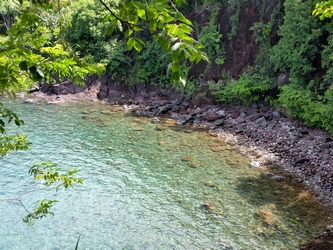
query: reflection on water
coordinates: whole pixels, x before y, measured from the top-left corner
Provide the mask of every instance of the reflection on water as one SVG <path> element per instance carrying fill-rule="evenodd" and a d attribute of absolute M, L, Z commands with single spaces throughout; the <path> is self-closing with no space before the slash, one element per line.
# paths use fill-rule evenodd
<path fill-rule="evenodd" d="M 44 219 L 31 228 L 26 227 L 21 221 L 25 211 L 18 204 L 11 202 L 0 202 L 0 249 L 73 249 L 80 234 L 81 249 L 160 249 L 296 249 L 300 242 L 308 240 L 315 234 L 324 229 L 330 220 L 328 211 L 318 205 L 308 192 L 295 185 L 290 178 L 273 181 L 266 170 L 249 168 L 249 160 L 238 153 L 237 149 L 209 133 L 188 127 L 175 126 L 173 120 L 160 118 L 158 122 L 151 119 L 134 117 L 121 111 L 120 107 L 103 105 L 98 103 L 84 103 L 52 105 L 40 104 L 24 104 L 18 102 L 6 101 L 24 120 L 26 125 L 19 130 L 26 133 L 34 144 L 28 152 L 15 152 L 1 160 L 0 197 L 16 196 L 20 193 L 36 187 L 27 174 L 28 167 L 36 160 L 51 160 L 63 167 L 75 167 L 81 170 L 80 174 L 85 180 L 84 185 L 69 191 L 33 193 L 25 197 L 24 201 L 30 209 L 35 201 L 44 197 L 58 199 L 59 203 L 54 207 L 55 216 Z"/>

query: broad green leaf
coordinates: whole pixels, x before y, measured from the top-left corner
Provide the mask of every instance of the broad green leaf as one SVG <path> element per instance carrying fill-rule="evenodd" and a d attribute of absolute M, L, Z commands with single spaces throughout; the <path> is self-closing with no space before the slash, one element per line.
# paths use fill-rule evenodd
<path fill-rule="evenodd" d="M 134 47 L 136 51 L 141 52 L 142 48 L 142 46 L 139 42 L 135 41 L 134 46 Z"/>
<path fill-rule="evenodd" d="M 109 14 L 107 15 L 102 19 L 102 23 L 106 23 L 106 22 L 110 21 L 110 15 Z"/>
<path fill-rule="evenodd" d="M 181 12 L 176 12 L 175 17 L 175 18 L 188 25 L 192 25 L 191 26 L 193 25 L 191 21 L 184 17 L 183 14 L 179 13 Z"/>
<path fill-rule="evenodd" d="M 131 8 L 131 2 L 127 0 L 123 1 L 123 6 L 125 10 L 130 10 Z"/>
<path fill-rule="evenodd" d="M 141 38 L 135 38 L 137 42 L 138 42 L 142 45 L 146 44 L 145 43 Z"/>
<path fill-rule="evenodd" d="M 132 1 L 133 6 L 137 9 L 145 9 L 145 5 L 142 3 L 136 1 Z"/>
<path fill-rule="evenodd" d="M 127 50 L 131 50 L 136 42 L 134 38 L 129 38 L 126 45 L 127 46 Z"/>
<path fill-rule="evenodd" d="M 180 61 L 185 58 L 185 53 L 184 49 L 180 49 L 179 51 L 178 49 L 178 60 Z"/>
<path fill-rule="evenodd" d="M 185 87 L 186 83 L 186 80 L 184 78 L 180 77 L 179 76 L 179 80 Z"/>
<path fill-rule="evenodd" d="M 44 78 L 44 74 L 41 68 L 38 66 L 37 68 L 37 72 L 41 78 Z"/>
<path fill-rule="evenodd" d="M 178 63 L 173 63 L 172 66 L 172 72 L 180 72 L 180 64 Z"/>
<path fill-rule="evenodd" d="M 158 42 L 160 45 L 164 50 L 168 50 L 170 46 L 170 41 L 167 39 L 163 37 L 159 37 Z"/>
<path fill-rule="evenodd" d="M 180 23 L 179 26 L 180 30 L 185 33 L 187 34 L 191 34 L 193 30 L 189 25 L 182 23 Z"/>
<path fill-rule="evenodd" d="M 164 20 L 162 20 L 166 23 L 167 23 L 171 22 L 175 20 L 174 17 L 173 17 L 167 13 L 164 15 Z"/>
<path fill-rule="evenodd" d="M 196 63 L 198 64 L 202 58 L 201 59 L 201 54 L 199 53 L 197 54 Z"/>
<path fill-rule="evenodd" d="M 177 62 L 178 60 L 178 53 L 174 52 L 171 54 L 171 58 L 173 62 Z"/>
<path fill-rule="evenodd" d="M 133 30 L 136 31 L 142 31 L 144 29 L 138 26 L 134 26 Z"/>
<path fill-rule="evenodd" d="M 146 20 L 146 11 L 143 9 L 137 9 L 137 14 L 141 19 Z"/>
<path fill-rule="evenodd" d="M 157 22 L 155 19 L 152 19 L 151 21 L 150 19 L 149 26 L 150 31 L 154 32 L 157 28 L 158 23 Z"/>
<path fill-rule="evenodd" d="M 130 36 L 133 32 L 133 30 L 129 29 L 125 31 L 124 36 L 126 37 Z"/>
<path fill-rule="evenodd" d="M 178 42 L 174 44 L 171 48 L 172 51 L 176 51 L 182 44 L 181 42 Z"/>
<path fill-rule="evenodd" d="M 177 35 L 178 31 L 178 25 L 176 24 L 171 24 L 166 26 L 167 32 L 169 35 Z"/>

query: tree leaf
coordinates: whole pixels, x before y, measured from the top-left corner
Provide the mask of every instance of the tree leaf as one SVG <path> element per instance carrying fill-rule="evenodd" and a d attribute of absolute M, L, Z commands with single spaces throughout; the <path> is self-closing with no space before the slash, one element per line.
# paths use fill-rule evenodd
<path fill-rule="evenodd" d="M 129 38 L 126 45 L 127 46 L 127 50 L 131 50 L 136 42 L 134 38 Z"/>
<path fill-rule="evenodd" d="M 142 48 L 142 46 L 139 42 L 135 41 L 134 46 L 135 50 L 138 50 L 136 51 L 141 52 Z"/>

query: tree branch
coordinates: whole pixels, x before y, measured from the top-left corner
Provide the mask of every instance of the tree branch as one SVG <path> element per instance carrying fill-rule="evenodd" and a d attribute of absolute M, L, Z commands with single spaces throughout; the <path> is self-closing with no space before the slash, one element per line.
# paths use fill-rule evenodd
<path fill-rule="evenodd" d="M 149 30 L 149 29 L 143 26 L 137 25 L 138 24 L 133 24 L 127 21 L 122 19 L 115 14 L 106 4 L 106 3 L 103 2 L 103 0 L 99 0 L 102 5 L 109 11 L 112 16 L 116 18 L 116 19 L 122 23 L 125 23 L 131 26 L 138 27 L 145 30 Z"/>
<path fill-rule="evenodd" d="M 177 8 L 173 2 L 172 0 L 169 0 L 170 3 L 177 13 L 178 12 L 179 12 Z"/>

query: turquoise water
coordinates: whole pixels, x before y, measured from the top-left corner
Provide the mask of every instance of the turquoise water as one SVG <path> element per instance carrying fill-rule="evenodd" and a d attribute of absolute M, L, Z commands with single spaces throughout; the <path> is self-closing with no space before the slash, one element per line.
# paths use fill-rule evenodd
<path fill-rule="evenodd" d="M 12 109 L 25 121 L 25 125 L 17 130 L 10 126 L 8 131 L 22 132 L 28 135 L 33 144 L 27 152 L 13 152 L 8 157 L 1 159 L 0 190 L 0 198 L 15 197 L 22 193 L 39 187 L 27 173 L 30 166 L 37 160 L 50 160 L 65 168 L 80 168 L 79 176 L 84 177 L 84 184 L 69 190 L 56 192 L 52 190 L 33 192 L 23 196 L 23 201 L 28 209 L 33 208 L 35 202 L 43 198 L 60 200 L 54 206 L 53 210 L 55 214 L 36 222 L 34 226 L 28 227 L 21 220 L 27 213 L 20 204 L 14 201 L 0 201 L 0 249 L 74 249 L 77 240 L 80 235 L 79 249 L 268 249 L 296 249 L 301 241 L 310 239 L 312 235 L 323 229 L 328 220 L 328 214 L 326 210 L 318 206 L 307 192 L 284 182 L 274 182 L 269 179 L 263 170 L 249 168 L 247 158 L 240 155 L 236 149 L 204 131 L 195 130 L 190 127 L 176 127 L 171 120 L 161 119 L 161 123 L 153 123 L 152 119 L 135 117 L 121 111 L 120 107 L 112 107 L 98 103 L 86 102 L 51 105 L 43 104 L 23 104 L 22 100 L 12 101 L 5 100 L 5 104 Z"/>

